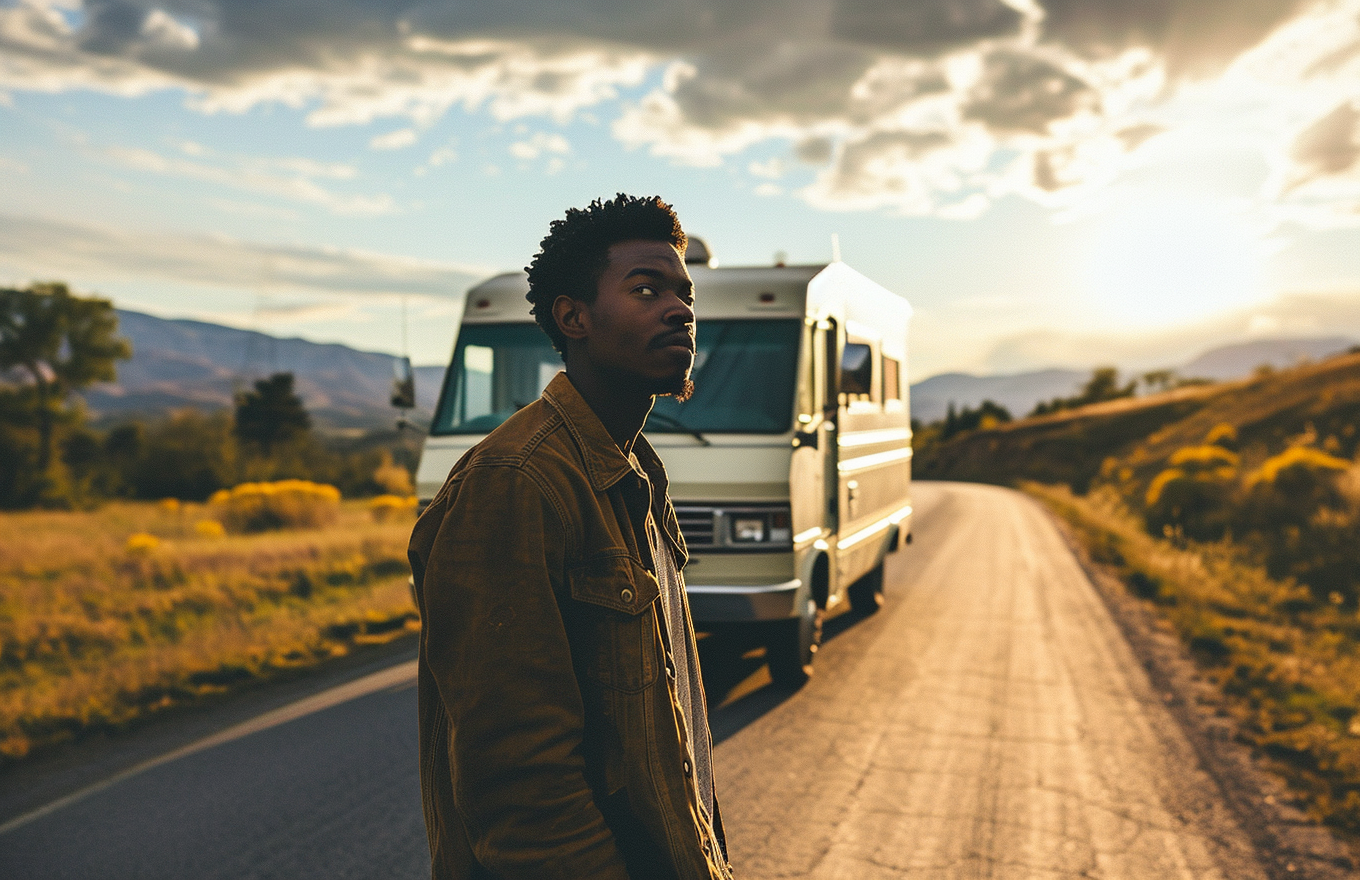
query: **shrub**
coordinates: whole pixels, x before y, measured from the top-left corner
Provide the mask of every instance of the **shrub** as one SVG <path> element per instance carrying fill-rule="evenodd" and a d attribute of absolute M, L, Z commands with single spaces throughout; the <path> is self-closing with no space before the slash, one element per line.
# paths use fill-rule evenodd
<path fill-rule="evenodd" d="M 1247 477 L 1245 497 L 1238 515 L 1242 527 L 1274 533 L 1285 526 L 1305 527 L 1322 507 L 1342 507 L 1345 503 L 1340 479 L 1350 467 L 1350 463 L 1313 447 L 1294 446 L 1268 459 Z"/>
<path fill-rule="evenodd" d="M 1250 478 L 1249 483 L 1265 483 L 1278 486 L 1281 491 L 1290 492 L 1306 491 L 1319 485 L 1319 477 L 1334 476 L 1349 469 L 1350 463 L 1316 448 L 1304 446 L 1294 446 L 1266 460 Z"/>
<path fill-rule="evenodd" d="M 195 531 L 199 536 L 207 538 L 215 538 L 224 536 L 225 529 L 222 523 L 216 520 L 208 519 L 203 519 L 195 523 Z"/>
<path fill-rule="evenodd" d="M 413 496 L 415 489 L 411 474 L 404 466 L 394 463 L 390 452 L 382 450 L 380 461 L 373 473 L 373 482 L 389 496 Z"/>
<path fill-rule="evenodd" d="M 332 522 L 338 514 L 341 492 L 333 486 L 302 480 L 283 480 L 274 482 L 245 483 L 228 490 L 220 490 L 211 497 L 210 504 L 219 511 L 221 521 L 229 530 L 239 532 L 258 532 L 276 529 L 317 527 Z"/>
<path fill-rule="evenodd" d="M 1293 577 L 1308 587 L 1316 602 L 1330 601 L 1333 595 L 1340 596 L 1343 604 L 1354 607 L 1360 582 L 1360 559 L 1355 550 L 1360 541 L 1360 506 L 1347 493 L 1352 463 L 1310 446 L 1294 446 L 1268 459 L 1247 477 L 1245 494 L 1237 512 L 1238 528 L 1253 535 L 1252 543 L 1272 577 Z"/>
<path fill-rule="evenodd" d="M 159 547 L 160 541 L 155 535 L 143 532 L 131 534 L 126 543 L 126 550 L 131 555 L 143 556 L 152 553 Z"/>
<path fill-rule="evenodd" d="M 1236 448 L 1238 439 L 1236 428 L 1230 423 L 1219 423 L 1209 431 L 1205 438 L 1205 444 L 1221 446 L 1230 449 Z"/>
<path fill-rule="evenodd" d="M 394 520 L 410 512 L 414 511 L 417 505 L 417 498 L 413 495 L 404 496 L 391 494 L 384 494 L 370 500 L 368 506 L 375 520 L 379 522 Z"/>
<path fill-rule="evenodd" d="M 1193 538 L 1197 540 L 1214 540 L 1224 536 L 1230 520 L 1230 506 L 1237 472 L 1238 454 L 1208 441 L 1201 445 L 1184 447 L 1173 453 L 1168 462 L 1170 466 L 1159 473 L 1150 484 L 1145 497 L 1145 517 L 1147 528 L 1152 534 Z M 1210 438 L 1219 433 L 1216 429 L 1210 432 Z"/>

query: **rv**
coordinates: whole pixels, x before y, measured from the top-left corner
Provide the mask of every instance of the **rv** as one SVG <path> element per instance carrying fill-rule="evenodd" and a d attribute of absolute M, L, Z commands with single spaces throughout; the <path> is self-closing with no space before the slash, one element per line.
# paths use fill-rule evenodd
<path fill-rule="evenodd" d="M 909 304 L 839 261 L 824 265 L 721 268 L 708 266 L 706 248 L 696 241 L 688 256 L 696 293 L 697 338 L 693 397 L 683 404 L 659 397 L 643 431 L 667 465 L 670 491 L 690 556 L 684 575 L 696 629 L 754 628 L 765 646 L 770 675 L 777 683 L 797 686 L 810 675 L 825 616 L 844 606 L 869 614 L 883 603 L 883 559 L 911 538 L 911 436 L 906 368 Z M 469 290 L 452 358 L 417 474 L 418 493 L 428 502 L 460 456 L 517 409 L 536 398 L 563 362 L 527 311 L 525 274 L 501 274 Z"/>

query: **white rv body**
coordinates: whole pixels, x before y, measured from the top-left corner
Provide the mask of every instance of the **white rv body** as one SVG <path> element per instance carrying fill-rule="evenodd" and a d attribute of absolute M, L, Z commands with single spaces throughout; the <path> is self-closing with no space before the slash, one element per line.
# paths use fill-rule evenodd
<path fill-rule="evenodd" d="M 871 612 L 881 600 L 883 559 L 911 536 L 911 434 L 906 365 L 910 305 L 839 261 L 828 265 L 725 268 L 691 265 L 699 336 L 695 399 L 683 406 L 662 398 L 645 432 L 666 465 L 672 498 L 691 556 L 684 573 L 695 627 L 759 626 L 768 646 L 771 672 L 776 679 L 796 684 L 809 673 L 824 614 L 848 601 Z M 457 343 L 431 434 L 426 441 L 416 479 L 421 501 L 431 499 L 456 461 L 509 412 L 464 419 L 452 434 L 446 430 L 460 418 L 449 409 L 479 395 L 485 410 L 501 379 L 474 373 L 501 354 Z M 517 366 L 518 396 L 501 401 L 503 407 L 524 405 L 534 383 L 540 390 L 562 366 L 543 333 L 532 337 L 525 274 L 510 272 L 469 289 L 459 336 L 482 338 L 512 333 L 541 349 Z M 760 431 L 701 428 L 696 434 L 677 425 L 700 407 L 705 384 L 729 406 L 710 405 L 707 418 L 759 425 Z M 703 372 L 707 329 L 731 338 L 759 340 L 772 357 L 742 355 L 739 342 L 714 342 L 712 368 L 726 367 L 721 389 Z M 775 386 L 792 399 L 755 402 L 769 413 L 746 413 L 740 395 Z"/>

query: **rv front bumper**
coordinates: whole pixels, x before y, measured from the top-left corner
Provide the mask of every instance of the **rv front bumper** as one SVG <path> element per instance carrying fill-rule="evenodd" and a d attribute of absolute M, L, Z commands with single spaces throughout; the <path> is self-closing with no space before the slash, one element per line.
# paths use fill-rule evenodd
<path fill-rule="evenodd" d="M 686 589 L 692 617 L 697 628 L 707 624 L 788 619 L 798 616 L 795 599 L 803 584 L 799 578 L 781 583 L 751 586 L 687 585 Z"/>

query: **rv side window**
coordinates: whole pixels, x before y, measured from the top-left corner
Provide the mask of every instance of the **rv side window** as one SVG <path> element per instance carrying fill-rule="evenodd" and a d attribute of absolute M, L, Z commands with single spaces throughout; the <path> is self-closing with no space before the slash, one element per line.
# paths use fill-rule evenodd
<path fill-rule="evenodd" d="M 549 340 L 534 323 L 468 324 L 461 329 L 450 370 L 431 430 L 434 435 L 486 433 L 495 428 L 518 409 L 538 398 L 542 390 L 562 367 L 562 361 Z"/>
<path fill-rule="evenodd" d="M 841 390 L 846 396 L 847 402 L 872 400 L 873 358 L 873 351 L 870 345 L 852 342 L 847 342 L 842 353 Z"/>
<path fill-rule="evenodd" d="M 901 400 L 899 372 L 900 368 L 899 360 L 885 356 L 883 360 L 883 386 L 884 390 L 883 397 L 885 401 Z"/>

